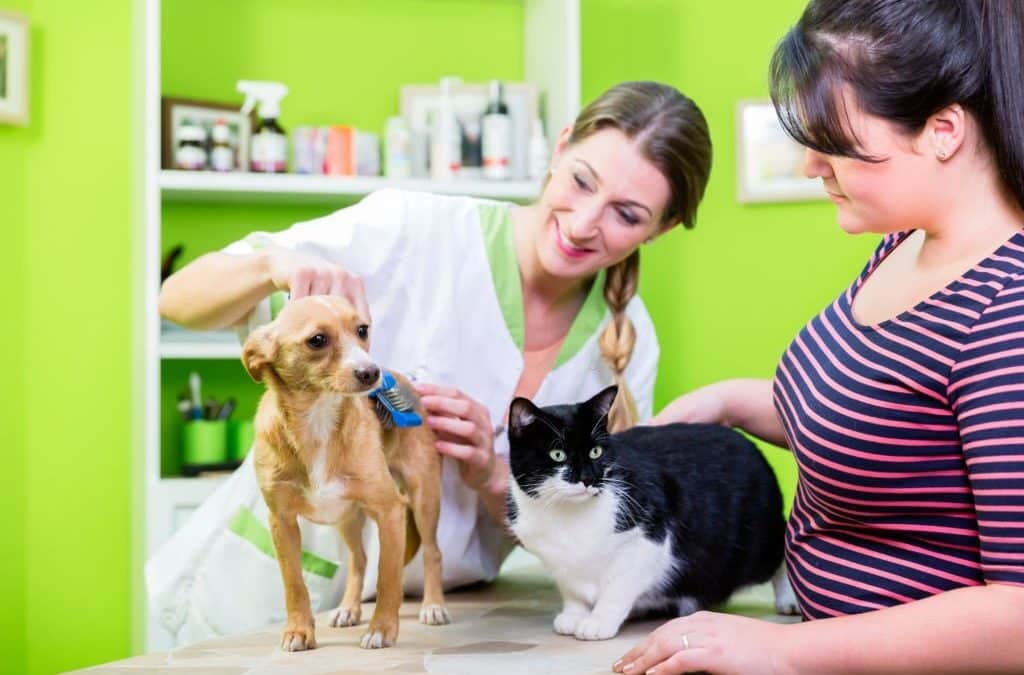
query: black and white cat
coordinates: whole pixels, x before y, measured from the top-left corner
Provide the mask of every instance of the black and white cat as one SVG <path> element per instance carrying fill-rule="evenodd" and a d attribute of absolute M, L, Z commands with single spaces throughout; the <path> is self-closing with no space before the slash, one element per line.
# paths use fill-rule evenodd
<path fill-rule="evenodd" d="M 552 574 L 563 598 L 563 611 L 554 619 L 554 631 L 588 641 L 614 637 L 627 617 L 651 613 L 682 615 L 725 601 L 737 588 L 775 578 L 777 610 L 793 613 L 796 605 L 782 566 L 784 527 L 781 495 L 774 473 L 756 446 L 738 432 L 718 425 L 677 424 L 635 428 L 611 436 L 606 429 L 607 413 L 618 391 L 614 385 L 584 403 L 538 408 L 525 398 L 517 398 L 511 403 L 509 423 L 511 475 L 508 505 L 509 526 L 522 545 L 541 560 Z"/>

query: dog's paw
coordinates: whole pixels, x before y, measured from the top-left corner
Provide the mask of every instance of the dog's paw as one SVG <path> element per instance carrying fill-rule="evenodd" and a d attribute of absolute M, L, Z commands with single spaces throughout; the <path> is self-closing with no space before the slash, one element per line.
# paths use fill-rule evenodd
<path fill-rule="evenodd" d="M 618 633 L 619 625 L 618 623 L 602 621 L 592 617 L 587 617 L 580 620 L 573 635 L 580 640 L 604 640 L 612 638 Z"/>
<path fill-rule="evenodd" d="M 361 614 L 361 606 L 357 606 L 350 608 L 346 608 L 340 606 L 332 611 L 329 616 L 329 625 L 333 627 L 345 627 L 359 625 Z"/>
<path fill-rule="evenodd" d="M 389 629 L 384 627 L 371 625 L 369 630 L 362 636 L 360 643 L 360 647 L 366 649 L 377 649 L 390 647 L 394 645 L 397 635 L 397 627 L 394 629 Z"/>
<path fill-rule="evenodd" d="M 556 616 L 553 622 L 553 629 L 557 634 L 566 635 L 574 635 L 579 624 L 587 616 L 583 614 L 563 611 Z"/>
<path fill-rule="evenodd" d="M 443 605 L 432 604 L 428 605 L 423 605 L 420 610 L 419 617 L 419 621 L 424 624 L 431 625 L 444 625 L 450 623 L 450 617 L 447 608 Z"/>
<path fill-rule="evenodd" d="M 312 624 L 308 626 L 287 626 L 283 634 L 281 644 L 281 650 L 288 652 L 292 652 L 303 651 L 315 648 L 316 644 L 314 628 Z"/>

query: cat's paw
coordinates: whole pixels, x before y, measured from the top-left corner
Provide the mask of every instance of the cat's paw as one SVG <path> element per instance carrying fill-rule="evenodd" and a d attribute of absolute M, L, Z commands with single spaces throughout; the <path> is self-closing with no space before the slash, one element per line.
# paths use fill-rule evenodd
<path fill-rule="evenodd" d="M 574 636 L 580 640 L 605 640 L 614 637 L 618 632 L 620 626 L 620 622 L 611 622 L 605 621 L 592 617 L 587 617 L 578 622 Z"/>
<path fill-rule="evenodd" d="M 563 611 L 555 617 L 553 624 L 554 631 L 558 634 L 563 635 L 575 635 L 578 624 L 587 617 L 586 615 L 573 612 L 567 612 Z"/>

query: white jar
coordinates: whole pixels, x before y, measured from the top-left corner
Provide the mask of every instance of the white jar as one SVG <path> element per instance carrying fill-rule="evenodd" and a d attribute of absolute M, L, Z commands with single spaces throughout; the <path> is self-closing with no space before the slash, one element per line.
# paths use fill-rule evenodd
<path fill-rule="evenodd" d="M 174 161 L 176 169 L 185 170 L 203 170 L 207 167 L 206 132 L 200 125 L 185 124 L 178 128 L 178 147 L 176 148 Z"/>

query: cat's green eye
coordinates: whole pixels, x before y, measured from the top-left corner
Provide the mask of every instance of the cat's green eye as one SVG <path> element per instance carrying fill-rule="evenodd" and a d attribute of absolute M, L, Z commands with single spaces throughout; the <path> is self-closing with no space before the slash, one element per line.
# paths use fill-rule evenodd
<path fill-rule="evenodd" d="M 595 446 L 590 450 L 589 454 L 590 458 L 595 460 L 599 458 L 603 453 L 603 448 L 600 446 Z"/>
<path fill-rule="evenodd" d="M 566 454 L 563 450 L 559 449 L 555 449 L 548 452 L 551 459 L 559 463 L 564 462 L 566 458 Z"/>

